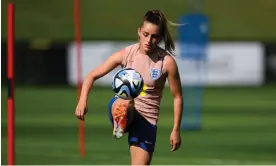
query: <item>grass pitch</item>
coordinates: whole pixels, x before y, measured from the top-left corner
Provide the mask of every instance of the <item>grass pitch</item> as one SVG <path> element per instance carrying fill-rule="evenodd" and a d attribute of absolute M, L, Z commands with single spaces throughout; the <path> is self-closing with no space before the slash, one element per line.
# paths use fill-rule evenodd
<path fill-rule="evenodd" d="M 168 89 L 165 89 L 161 109 L 156 149 L 152 164 L 276 164 L 276 135 L 275 131 L 276 125 L 276 105 L 275 101 L 276 95 L 276 88 L 272 86 L 258 88 L 206 88 L 204 96 L 203 127 L 201 131 L 182 131 L 182 146 L 180 150 L 174 153 L 170 152 L 169 138 L 173 123 L 173 111 L 172 98 Z M 74 115 L 74 110 L 76 106 L 77 93 L 76 89 L 63 87 L 56 88 L 36 87 L 16 87 L 16 134 L 15 144 L 16 154 L 16 164 L 28 164 L 48 165 L 55 164 L 74 165 L 87 164 L 91 165 L 96 164 L 129 164 L 129 155 L 126 136 L 120 140 L 115 140 L 112 136 L 112 129 L 108 119 L 107 108 L 107 103 L 113 94 L 109 88 L 94 88 L 89 99 L 89 112 L 86 118 L 85 124 L 86 136 L 86 157 L 82 159 L 80 156 L 78 146 L 78 121 Z M 2 117 L 1 121 L 2 129 L 2 146 L 1 153 L 2 164 L 7 164 L 7 112 L 6 101 L 7 91 L 5 87 L 2 87 L 2 108 Z"/>

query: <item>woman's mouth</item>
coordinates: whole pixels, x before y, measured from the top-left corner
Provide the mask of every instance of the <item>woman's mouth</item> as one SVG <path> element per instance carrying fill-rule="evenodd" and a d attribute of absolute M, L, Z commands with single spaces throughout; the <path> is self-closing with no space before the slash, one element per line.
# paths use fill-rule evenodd
<path fill-rule="evenodd" d="M 150 45 L 146 44 L 145 45 L 146 48 L 150 48 Z"/>

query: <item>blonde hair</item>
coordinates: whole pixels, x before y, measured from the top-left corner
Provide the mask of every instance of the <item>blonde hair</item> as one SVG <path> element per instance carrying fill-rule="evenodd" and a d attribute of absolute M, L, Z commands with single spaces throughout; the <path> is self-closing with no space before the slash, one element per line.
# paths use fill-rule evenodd
<path fill-rule="evenodd" d="M 144 22 L 145 21 L 158 25 L 160 29 L 161 33 L 162 39 L 164 42 L 165 47 L 165 51 L 167 51 L 171 54 L 174 55 L 175 47 L 173 40 L 168 28 L 168 24 L 173 27 L 182 26 L 187 25 L 185 24 L 180 24 L 174 23 L 168 20 L 167 19 L 165 15 L 159 10 L 149 10 L 151 11 L 147 11 L 146 14 L 145 14 L 142 22 L 141 25 L 142 26 Z"/>

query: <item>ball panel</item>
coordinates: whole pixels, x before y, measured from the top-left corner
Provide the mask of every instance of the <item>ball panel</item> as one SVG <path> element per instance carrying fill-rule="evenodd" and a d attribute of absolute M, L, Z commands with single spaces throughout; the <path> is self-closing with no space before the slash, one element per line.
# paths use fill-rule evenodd
<path fill-rule="evenodd" d="M 128 86 L 124 85 L 120 88 L 120 89 L 118 93 L 116 94 L 122 97 L 127 98 L 131 97 L 131 96 Z"/>
<path fill-rule="evenodd" d="M 116 88 L 120 87 L 123 83 L 123 81 L 118 78 L 115 78 L 115 88 Z"/>

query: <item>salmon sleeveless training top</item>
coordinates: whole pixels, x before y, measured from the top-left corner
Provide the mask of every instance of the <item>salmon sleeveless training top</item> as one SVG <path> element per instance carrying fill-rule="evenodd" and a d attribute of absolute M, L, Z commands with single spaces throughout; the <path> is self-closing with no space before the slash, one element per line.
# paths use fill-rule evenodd
<path fill-rule="evenodd" d="M 165 56 L 170 55 L 161 48 L 158 47 L 155 52 L 151 55 L 145 55 L 139 51 L 139 43 L 128 46 L 124 49 L 124 60 L 122 66 L 124 68 L 132 68 L 139 72 L 142 76 L 144 80 L 144 85 L 143 89 L 141 93 L 138 97 L 134 99 L 135 103 L 135 107 L 138 112 L 146 119 L 152 124 L 156 125 L 158 120 L 159 114 L 160 103 L 162 98 L 162 93 L 165 85 L 167 74 L 166 76 L 166 71 L 164 61 Z"/>

